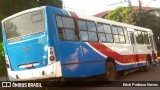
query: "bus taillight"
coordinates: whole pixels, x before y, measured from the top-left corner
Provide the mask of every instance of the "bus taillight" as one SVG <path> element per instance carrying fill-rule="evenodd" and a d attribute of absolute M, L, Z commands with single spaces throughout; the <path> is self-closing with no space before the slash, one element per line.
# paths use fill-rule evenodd
<path fill-rule="evenodd" d="M 48 55 L 49 63 L 47 64 L 52 64 L 56 59 L 55 60 L 55 55 L 54 48 L 52 47 L 48 47 Z"/>
<path fill-rule="evenodd" d="M 50 50 L 53 50 L 52 46 L 51 48 L 50 46 Z"/>
<path fill-rule="evenodd" d="M 50 54 L 53 55 L 53 51 L 50 51 Z"/>
<path fill-rule="evenodd" d="M 55 60 L 54 56 L 50 56 L 50 61 L 54 61 Z"/>

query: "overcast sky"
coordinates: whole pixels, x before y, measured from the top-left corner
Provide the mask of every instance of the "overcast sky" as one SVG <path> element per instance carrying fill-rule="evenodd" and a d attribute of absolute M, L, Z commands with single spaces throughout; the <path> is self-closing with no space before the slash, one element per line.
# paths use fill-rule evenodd
<path fill-rule="evenodd" d="M 129 0 L 62 0 L 63 2 L 63 7 L 68 10 L 72 10 L 76 12 L 79 12 L 88 14 L 93 15 L 104 11 L 113 9 L 119 6 L 127 6 L 128 4 L 128 2 L 124 2 Z M 141 0 L 142 4 L 142 6 L 146 6 L 148 5 L 150 7 L 155 7 L 159 8 L 160 6 L 160 0 Z M 132 3 L 132 5 L 136 6 L 140 5 L 139 4 L 138 0 L 130 0 Z"/>

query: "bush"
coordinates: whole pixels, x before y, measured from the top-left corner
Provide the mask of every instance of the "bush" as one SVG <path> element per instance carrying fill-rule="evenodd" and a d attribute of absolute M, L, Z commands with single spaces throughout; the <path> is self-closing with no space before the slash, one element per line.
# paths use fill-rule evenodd
<path fill-rule="evenodd" d="M 4 53 L 3 42 L 0 42 L 0 56 L 3 56 L 4 58 Z"/>
<path fill-rule="evenodd" d="M 3 42 L 1 42 L 0 45 L 0 77 L 6 76 L 7 72 L 6 74 L 6 65 L 4 57 L 4 51 L 3 46 Z"/>

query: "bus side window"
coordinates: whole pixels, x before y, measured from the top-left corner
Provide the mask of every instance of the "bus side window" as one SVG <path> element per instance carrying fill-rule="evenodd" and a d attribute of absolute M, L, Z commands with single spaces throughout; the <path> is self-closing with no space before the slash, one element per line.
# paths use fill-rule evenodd
<path fill-rule="evenodd" d="M 118 27 L 118 29 L 119 39 L 121 43 L 125 43 L 125 41 L 124 32 L 122 27 Z"/>
<path fill-rule="evenodd" d="M 155 50 L 153 49 L 157 50 L 157 45 L 156 47 L 155 39 L 153 35 L 149 35 L 150 43 L 153 50 Z"/>
<path fill-rule="evenodd" d="M 96 30 L 96 24 L 94 22 L 90 21 L 82 20 L 78 20 L 78 25 L 80 30 L 80 34 L 82 41 L 92 41 L 93 42 L 98 41 Z"/>
<path fill-rule="evenodd" d="M 112 41 L 113 43 L 113 38 L 112 34 L 111 27 L 110 25 L 104 24 L 104 29 L 106 36 L 107 42 L 111 43 Z"/>
<path fill-rule="evenodd" d="M 87 20 L 88 33 L 90 42 L 91 41 L 95 41 L 93 42 L 98 41 L 96 30 L 96 24 L 94 22 L 88 21 Z"/>
<path fill-rule="evenodd" d="M 106 41 L 106 36 L 104 32 L 104 29 L 103 24 L 98 23 L 97 26 L 98 37 L 100 42 L 106 42 L 107 40 Z"/>
<path fill-rule="evenodd" d="M 59 38 L 62 40 L 79 41 L 78 40 L 78 34 L 76 33 L 75 24 L 73 18 L 69 17 L 61 16 L 56 16 L 56 18 L 58 29 Z"/>
<path fill-rule="evenodd" d="M 87 29 L 87 25 L 86 21 L 82 20 L 78 20 L 78 25 L 80 30 L 80 34 L 82 41 L 89 41 L 89 38 Z"/>
<path fill-rule="evenodd" d="M 113 42 L 113 38 L 110 25 L 98 23 L 97 26 L 97 30 L 100 42 L 106 42 L 110 43 Z"/>
<path fill-rule="evenodd" d="M 150 44 L 148 36 L 148 33 L 145 31 L 142 32 L 144 43 L 146 44 Z"/>
<path fill-rule="evenodd" d="M 130 32 L 130 38 L 131 44 L 135 44 L 134 35 L 134 34 Z"/>
<path fill-rule="evenodd" d="M 137 44 L 144 44 L 142 34 L 143 33 L 139 30 L 135 30 L 135 32 L 136 40 Z"/>
<path fill-rule="evenodd" d="M 127 28 L 124 28 L 124 32 L 127 45 L 129 42 L 130 44 L 128 33 Z"/>
<path fill-rule="evenodd" d="M 114 40 L 116 43 L 120 42 L 118 34 L 117 27 L 116 26 L 112 26 L 112 29 Z"/>
<path fill-rule="evenodd" d="M 62 19 L 61 16 L 56 16 L 56 19 L 58 27 L 63 27 Z"/>
<path fill-rule="evenodd" d="M 118 26 L 112 26 L 113 35 L 114 37 L 114 41 L 117 43 L 125 43 L 125 40 L 123 28 Z"/>

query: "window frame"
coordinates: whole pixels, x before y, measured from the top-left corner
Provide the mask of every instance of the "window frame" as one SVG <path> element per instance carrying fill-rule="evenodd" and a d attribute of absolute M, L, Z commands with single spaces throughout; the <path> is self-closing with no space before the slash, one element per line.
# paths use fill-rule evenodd
<path fill-rule="evenodd" d="M 144 45 L 145 44 L 143 38 L 142 30 L 134 29 L 134 32 L 137 45 L 138 44 Z M 141 33 L 141 36 L 142 40 L 141 38 L 142 42 L 140 44 L 139 41 L 137 42 L 138 39 L 137 38 L 139 35 L 138 31 L 142 32 Z M 137 33 L 138 34 L 135 33 L 136 31 Z"/>
<path fill-rule="evenodd" d="M 88 40 L 82 40 L 81 35 L 81 33 L 79 36 L 82 42 L 98 42 L 99 40 L 97 33 L 97 28 L 96 26 L 98 25 L 95 23 L 95 21 L 84 19 L 78 18 L 77 21 L 77 26 L 80 34 L 81 31 L 83 31 L 87 32 L 88 38 Z M 80 20 L 81 21 L 85 21 L 87 23 L 85 23 L 87 27 L 87 30 L 82 30 L 80 29 L 78 21 Z M 90 41 L 89 32 L 95 32 L 97 37 L 97 41 Z M 95 28 L 96 30 L 94 31 L 92 31 L 88 29 L 88 25 L 87 22 L 93 22 L 95 24 Z"/>
<path fill-rule="evenodd" d="M 126 44 L 131 44 L 130 43 L 131 41 L 129 35 L 129 30 L 128 32 L 127 27 L 123 27 L 124 33 Z M 125 30 L 127 33 L 127 38 L 125 32 Z M 128 37 L 128 43 L 127 42 L 126 38 L 127 39 Z"/>
<path fill-rule="evenodd" d="M 62 41 L 73 41 L 73 42 L 79 42 L 80 41 L 80 37 L 79 37 L 79 31 L 78 31 L 77 24 L 75 20 L 74 17 L 68 16 L 66 15 L 57 14 L 55 16 L 56 27 L 57 27 L 57 35 L 58 35 L 58 37 L 60 40 L 62 40 Z M 75 32 L 75 35 L 77 35 L 77 39 L 76 40 L 67 40 L 66 37 L 64 39 L 62 39 L 59 37 L 59 29 L 62 29 L 62 32 L 63 32 L 63 29 L 70 29 L 70 30 L 73 30 Z M 64 26 L 62 17 L 71 18 L 73 20 L 74 23 L 74 26 L 75 28 L 66 28 Z M 62 21 L 62 25 L 63 27 L 58 27 L 57 19 L 56 18 L 57 16 L 60 16 Z M 64 32 L 65 36 L 67 35 Z M 66 31 L 64 30 L 64 31 Z M 63 34 L 63 33 L 62 33 Z"/>
<path fill-rule="evenodd" d="M 110 24 L 99 22 L 98 21 L 96 27 L 97 25 L 97 31 L 98 39 L 100 42 L 107 43 L 114 43 L 114 39 L 112 30 L 112 26 Z M 106 25 L 110 27 L 111 33 L 107 33 L 105 32 L 104 28 L 104 25 Z M 99 34 L 100 33 L 101 34 L 105 34 L 105 37 L 106 41 L 102 42 L 104 41 L 100 41 Z M 98 32 L 98 24 L 102 24 L 103 26 L 103 30 L 104 32 Z M 107 38 L 106 34 L 111 34 L 113 42 L 112 40 L 112 42 L 108 42 L 107 39 Z"/>
<path fill-rule="evenodd" d="M 115 42 L 115 40 L 114 41 L 115 43 L 119 43 L 119 44 L 126 44 L 126 39 L 125 39 L 124 28 L 122 26 L 118 26 L 118 25 L 112 25 L 112 27 L 116 27 L 117 28 L 117 32 L 118 34 L 114 34 L 112 29 L 112 33 L 113 33 L 113 38 L 114 38 L 114 35 L 118 35 L 118 38 L 119 38 L 119 42 Z M 123 35 L 119 34 L 119 32 L 118 32 L 118 27 L 122 28 L 123 31 Z M 120 41 L 120 37 L 119 36 L 123 36 L 124 37 L 125 42 L 122 42 Z M 112 28 L 113 29 L 113 28 Z"/>
<path fill-rule="evenodd" d="M 30 35 L 37 34 L 43 32 L 45 32 L 45 26 L 46 28 L 45 23 L 45 14 L 44 10 L 37 10 L 37 11 L 33 11 L 22 14 L 11 18 L 6 20 L 6 21 L 3 22 L 4 27 L 5 31 L 4 29 L 6 40 L 10 41 L 11 40 L 18 39 L 16 38 L 21 39 L 23 37 L 29 36 Z M 33 33 L 20 36 L 19 36 L 12 38 L 7 38 L 6 30 L 5 25 L 5 24 L 8 20 L 12 20 L 12 19 L 20 17 L 25 15 L 28 14 L 35 12 L 39 12 L 40 11 L 42 11 L 42 15 L 44 26 L 43 30 L 38 32 Z"/>
<path fill-rule="evenodd" d="M 104 23 L 97 22 L 96 26 L 97 28 L 97 34 L 99 42 L 101 42 L 106 43 L 107 41 L 104 29 Z M 104 34 L 105 36 L 105 41 L 100 41 L 99 34 Z M 101 24 L 103 28 L 103 32 L 99 32 L 98 28 L 98 24 Z"/>
<path fill-rule="evenodd" d="M 142 31 L 143 41 L 145 45 L 149 45 L 150 43 L 149 39 L 149 35 L 147 31 Z M 147 35 L 148 43 L 145 42 L 144 38 L 145 32 Z M 144 34 L 143 35 L 143 33 L 144 33 Z"/>

